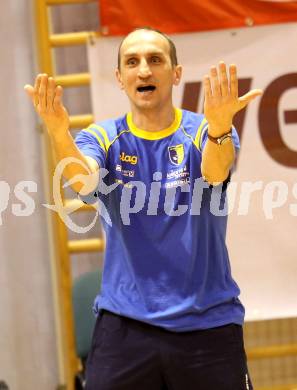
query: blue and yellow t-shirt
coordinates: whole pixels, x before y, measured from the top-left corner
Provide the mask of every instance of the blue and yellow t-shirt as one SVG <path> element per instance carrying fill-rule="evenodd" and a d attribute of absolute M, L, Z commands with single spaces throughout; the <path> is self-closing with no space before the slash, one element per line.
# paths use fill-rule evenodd
<path fill-rule="evenodd" d="M 204 116 L 184 110 L 175 109 L 175 120 L 169 128 L 156 132 L 150 132 L 139 129 L 133 123 L 131 113 L 115 120 L 109 120 L 89 126 L 77 135 L 76 142 L 82 153 L 95 159 L 100 167 L 108 170 L 108 175 L 104 178 L 106 185 L 119 184 L 108 194 L 96 193 L 107 209 L 111 224 L 102 219 L 106 235 L 106 248 L 101 291 L 94 301 L 95 312 L 99 313 L 103 308 L 113 312 L 177 332 L 209 328 L 231 323 L 243 324 L 244 309 L 238 298 L 240 292 L 231 275 L 228 253 L 225 244 L 227 213 L 221 213 L 225 198 L 224 188 L 216 212 L 212 196 L 214 189 L 202 180 L 200 167 L 203 148 L 207 138 L 207 123 Z M 232 129 L 233 144 L 239 149 L 239 140 L 236 131 Z"/>

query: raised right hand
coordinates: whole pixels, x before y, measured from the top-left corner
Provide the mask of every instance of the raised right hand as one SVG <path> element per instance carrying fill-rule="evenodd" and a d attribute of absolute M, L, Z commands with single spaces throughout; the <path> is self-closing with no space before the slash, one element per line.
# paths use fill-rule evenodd
<path fill-rule="evenodd" d="M 54 79 L 46 74 L 39 74 L 36 78 L 34 87 L 27 84 L 24 88 L 31 100 L 36 111 L 45 124 L 50 136 L 57 137 L 65 135 L 69 128 L 69 115 L 62 102 L 63 90 L 61 86 L 56 86 L 56 83 Z"/>

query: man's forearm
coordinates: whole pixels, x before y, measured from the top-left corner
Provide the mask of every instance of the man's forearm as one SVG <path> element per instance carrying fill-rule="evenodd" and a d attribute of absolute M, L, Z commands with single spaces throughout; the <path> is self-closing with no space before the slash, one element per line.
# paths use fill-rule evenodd
<path fill-rule="evenodd" d="M 86 194 L 89 193 L 95 189 L 97 185 L 97 177 L 96 173 L 98 171 L 98 167 L 94 164 L 90 163 L 90 160 L 82 154 L 76 145 L 72 136 L 69 131 L 68 131 L 63 134 L 59 133 L 55 135 L 50 136 L 51 143 L 54 150 L 56 161 L 56 165 L 64 159 L 69 158 L 78 160 L 78 162 L 68 162 L 63 172 L 64 179 L 70 180 L 78 175 L 84 175 L 84 182 L 80 181 L 79 180 L 71 185 L 72 189 L 79 194 L 83 188 L 82 194 Z M 54 132 L 49 134 L 55 134 Z"/>
<path fill-rule="evenodd" d="M 230 169 L 234 163 L 235 155 L 235 149 L 231 137 L 221 145 L 217 145 L 213 142 L 208 139 L 202 153 L 202 159 L 201 168 L 202 176 L 211 184 L 220 183 L 227 179 Z"/>

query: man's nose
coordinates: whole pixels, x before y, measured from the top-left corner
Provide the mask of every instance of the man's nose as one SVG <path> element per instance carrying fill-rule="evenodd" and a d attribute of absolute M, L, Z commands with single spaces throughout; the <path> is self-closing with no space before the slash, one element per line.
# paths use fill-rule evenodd
<path fill-rule="evenodd" d="M 150 68 L 149 65 L 145 59 L 144 59 L 140 61 L 139 67 L 138 76 L 142 78 L 146 78 L 150 76 L 151 76 L 152 73 Z"/>

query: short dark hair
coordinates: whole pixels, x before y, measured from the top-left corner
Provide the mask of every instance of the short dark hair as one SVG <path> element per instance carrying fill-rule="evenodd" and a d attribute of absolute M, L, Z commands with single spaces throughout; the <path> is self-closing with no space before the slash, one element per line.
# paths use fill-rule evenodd
<path fill-rule="evenodd" d="M 145 27 L 140 27 L 136 28 L 124 37 L 119 46 L 118 53 L 118 69 L 120 70 L 121 55 L 120 51 L 123 44 L 123 43 L 127 37 L 127 36 L 136 31 L 140 30 L 144 30 L 156 32 L 163 36 L 167 41 L 169 44 L 169 51 L 172 67 L 173 67 L 179 64 L 178 63 L 176 49 L 175 45 L 171 39 L 164 33 L 157 29 L 153 28 L 149 26 L 143 26 Z"/>

